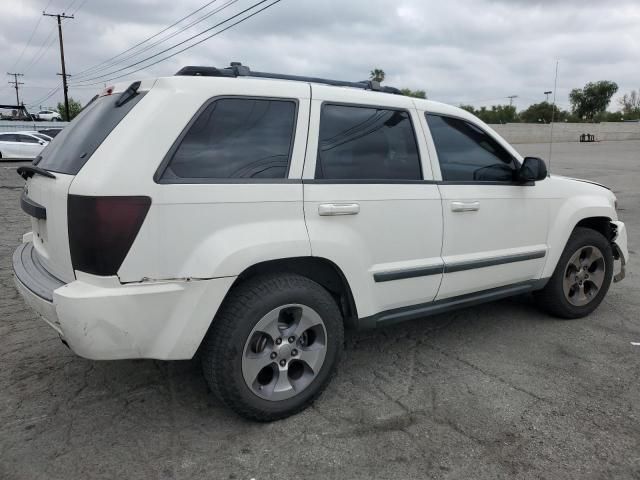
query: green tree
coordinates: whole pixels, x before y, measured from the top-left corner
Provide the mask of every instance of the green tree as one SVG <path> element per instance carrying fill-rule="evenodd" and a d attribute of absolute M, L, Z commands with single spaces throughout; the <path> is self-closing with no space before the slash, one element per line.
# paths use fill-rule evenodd
<path fill-rule="evenodd" d="M 422 99 L 427 99 L 426 91 L 422 90 L 416 90 L 414 91 L 408 88 L 402 88 L 401 91 L 403 95 Z"/>
<path fill-rule="evenodd" d="M 558 107 L 545 101 L 539 103 L 533 104 L 519 114 L 520 120 L 525 123 L 551 123 L 552 119 L 556 122 L 565 120 L 567 116 L 567 112 L 562 112 Z"/>
<path fill-rule="evenodd" d="M 70 118 L 68 120 L 66 117 L 66 113 L 65 106 L 63 102 L 59 102 L 57 106 L 57 110 L 60 115 L 64 121 L 70 121 L 74 119 L 80 112 L 83 108 L 80 102 L 77 101 L 72 98 L 69 98 L 69 114 Z"/>
<path fill-rule="evenodd" d="M 374 68 L 370 73 L 370 80 L 375 81 L 382 83 L 385 79 L 385 74 L 384 70 L 378 68 Z"/>
<path fill-rule="evenodd" d="M 631 120 L 640 119 L 640 91 L 633 90 L 627 94 L 625 93 L 622 98 L 620 98 L 618 102 L 622 109 L 622 114 L 624 115 L 624 119 Z"/>
<path fill-rule="evenodd" d="M 615 82 L 609 81 L 600 81 L 596 82 L 589 82 L 581 89 L 574 89 L 570 92 L 569 97 L 572 108 L 572 112 L 579 118 L 589 121 L 593 121 L 595 116 L 600 113 L 605 112 L 610 102 L 612 97 L 618 91 L 618 86 Z"/>
<path fill-rule="evenodd" d="M 496 124 L 513 123 L 518 121 L 518 118 L 515 106 L 507 105 L 494 105 L 489 108 L 484 106 L 477 109 L 470 105 L 462 105 L 459 107 L 475 115 L 487 124 Z"/>

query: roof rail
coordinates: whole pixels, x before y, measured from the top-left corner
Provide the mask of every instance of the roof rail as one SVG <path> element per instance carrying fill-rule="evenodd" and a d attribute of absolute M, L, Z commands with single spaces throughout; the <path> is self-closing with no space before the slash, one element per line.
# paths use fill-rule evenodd
<path fill-rule="evenodd" d="M 188 66 L 181 69 L 174 75 L 179 76 L 199 76 L 222 77 L 240 77 L 244 76 L 251 77 L 277 79 L 307 82 L 324 84 L 334 86 L 343 86 L 394 94 L 402 94 L 400 90 L 396 88 L 388 86 L 381 86 L 379 82 L 370 80 L 355 82 L 327 79 L 321 78 L 263 72 L 251 71 L 249 67 L 243 65 L 239 62 L 232 62 L 229 67 L 221 68 L 202 66 Z"/>

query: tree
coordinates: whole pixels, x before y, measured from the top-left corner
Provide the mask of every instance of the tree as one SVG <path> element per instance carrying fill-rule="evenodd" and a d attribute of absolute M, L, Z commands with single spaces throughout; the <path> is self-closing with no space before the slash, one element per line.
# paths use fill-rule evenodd
<path fill-rule="evenodd" d="M 402 90 L 401 88 L 401 93 L 406 96 L 408 96 L 423 99 L 427 99 L 426 92 L 423 90 L 418 90 L 412 91 L 411 89 L 407 88 L 403 88 Z"/>
<path fill-rule="evenodd" d="M 375 81 L 382 83 L 385 79 L 385 74 L 384 70 L 376 68 L 370 72 L 370 80 Z"/>
<path fill-rule="evenodd" d="M 477 109 L 470 105 L 462 105 L 459 107 L 475 115 L 486 123 L 491 124 L 513 123 L 518 121 L 518 117 L 516 111 L 516 107 L 511 105 L 494 105 L 489 108 L 483 106 Z"/>
<path fill-rule="evenodd" d="M 566 112 L 562 112 L 557 106 L 553 105 L 546 101 L 531 105 L 524 111 L 520 112 L 519 116 L 521 121 L 527 123 L 551 123 L 552 119 L 556 122 L 565 120 L 567 116 Z"/>
<path fill-rule="evenodd" d="M 57 106 L 57 110 L 60 115 L 64 121 L 70 121 L 74 119 L 80 112 L 83 108 L 80 102 L 77 101 L 70 97 L 69 100 L 69 109 L 70 119 L 67 119 L 66 116 L 65 106 L 63 102 L 59 102 Z"/>
<path fill-rule="evenodd" d="M 572 108 L 572 112 L 578 117 L 585 120 L 592 121 L 597 114 L 605 112 L 610 102 L 612 97 L 618 91 L 618 86 L 615 82 L 607 81 L 599 81 L 597 82 L 589 82 L 581 89 L 573 89 L 570 93 L 569 97 Z"/>
<path fill-rule="evenodd" d="M 622 113 L 625 119 L 629 120 L 634 119 L 640 119 L 640 88 L 638 91 L 634 90 L 627 94 L 624 94 L 622 98 L 619 100 L 619 104 L 622 108 Z"/>

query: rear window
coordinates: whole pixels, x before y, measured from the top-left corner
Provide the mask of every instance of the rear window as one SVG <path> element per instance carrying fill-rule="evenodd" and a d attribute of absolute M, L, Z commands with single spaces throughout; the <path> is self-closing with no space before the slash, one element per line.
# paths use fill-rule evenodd
<path fill-rule="evenodd" d="M 244 179 L 282 179 L 287 177 L 296 118 L 296 102 L 289 100 L 243 98 L 224 98 L 215 100 L 206 107 L 188 129 L 172 155 L 170 162 L 161 179 L 163 183 L 185 181 L 203 182 L 221 180 Z"/>
<path fill-rule="evenodd" d="M 36 162 L 40 168 L 55 172 L 73 175 L 77 174 L 110 133 L 141 99 L 146 93 L 140 93 L 119 107 L 115 105 L 121 94 L 100 97 L 89 103 L 77 117 L 57 135 L 41 153 L 41 159 Z"/>

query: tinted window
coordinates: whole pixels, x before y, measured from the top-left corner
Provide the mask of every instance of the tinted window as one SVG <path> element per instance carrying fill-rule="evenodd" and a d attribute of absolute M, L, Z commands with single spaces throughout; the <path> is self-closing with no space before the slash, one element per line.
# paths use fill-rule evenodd
<path fill-rule="evenodd" d="M 316 167 L 316 179 L 397 180 L 422 180 L 419 154 L 415 137 L 409 114 L 403 111 L 351 106 L 327 105 L 322 107 L 318 156 Z"/>
<path fill-rule="evenodd" d="M 508 152 L 491 137 L 481 129 L 466 121 L 450 117 L 427 114 L 427 120 L 435 145 L 438 156 L 442 177 L 446 181 L 513 181 L 516 166 L 514 159 Z"/>
<path fill-rule="evenodd" d="M 31 143 L 35 144 L 39 143 L 38 139 L 35 138 L 28 135 L 24 135 L 20 134 L 21 135 L 17 135 L 18 139 L 19 142 L 24 143 Z"/>
<path fill-rule="evenodd" d="M 187 131 L 163 175 L 164 179 L 179 178 L 192 179 L 283 178 L 287 176 L 295 125 L 296 105 L 293 101 L 239 98 L 227 98 L 216 100 L 206 107 Z"/>
<path fill-rule="evenodd" d="M 118 124 L 145 95 L 145 93 L 140 93 L 120 106 L 115 106 L 121 94 L 105 96 L 97 98 L 86 106 L 77 117 L 56 136 L 41 153 L 41 159 L 37 163 L 39 167 L 55 172 L 76 175 L 106 138 Z"/>
<path fill-rule="evenodd" d="M 16 139 L 16 135 L 12 134 L 6 134 L 4 135 L 0 135 L 0 141 L 9 142 L 13 142 L 17 141 Z"/>

